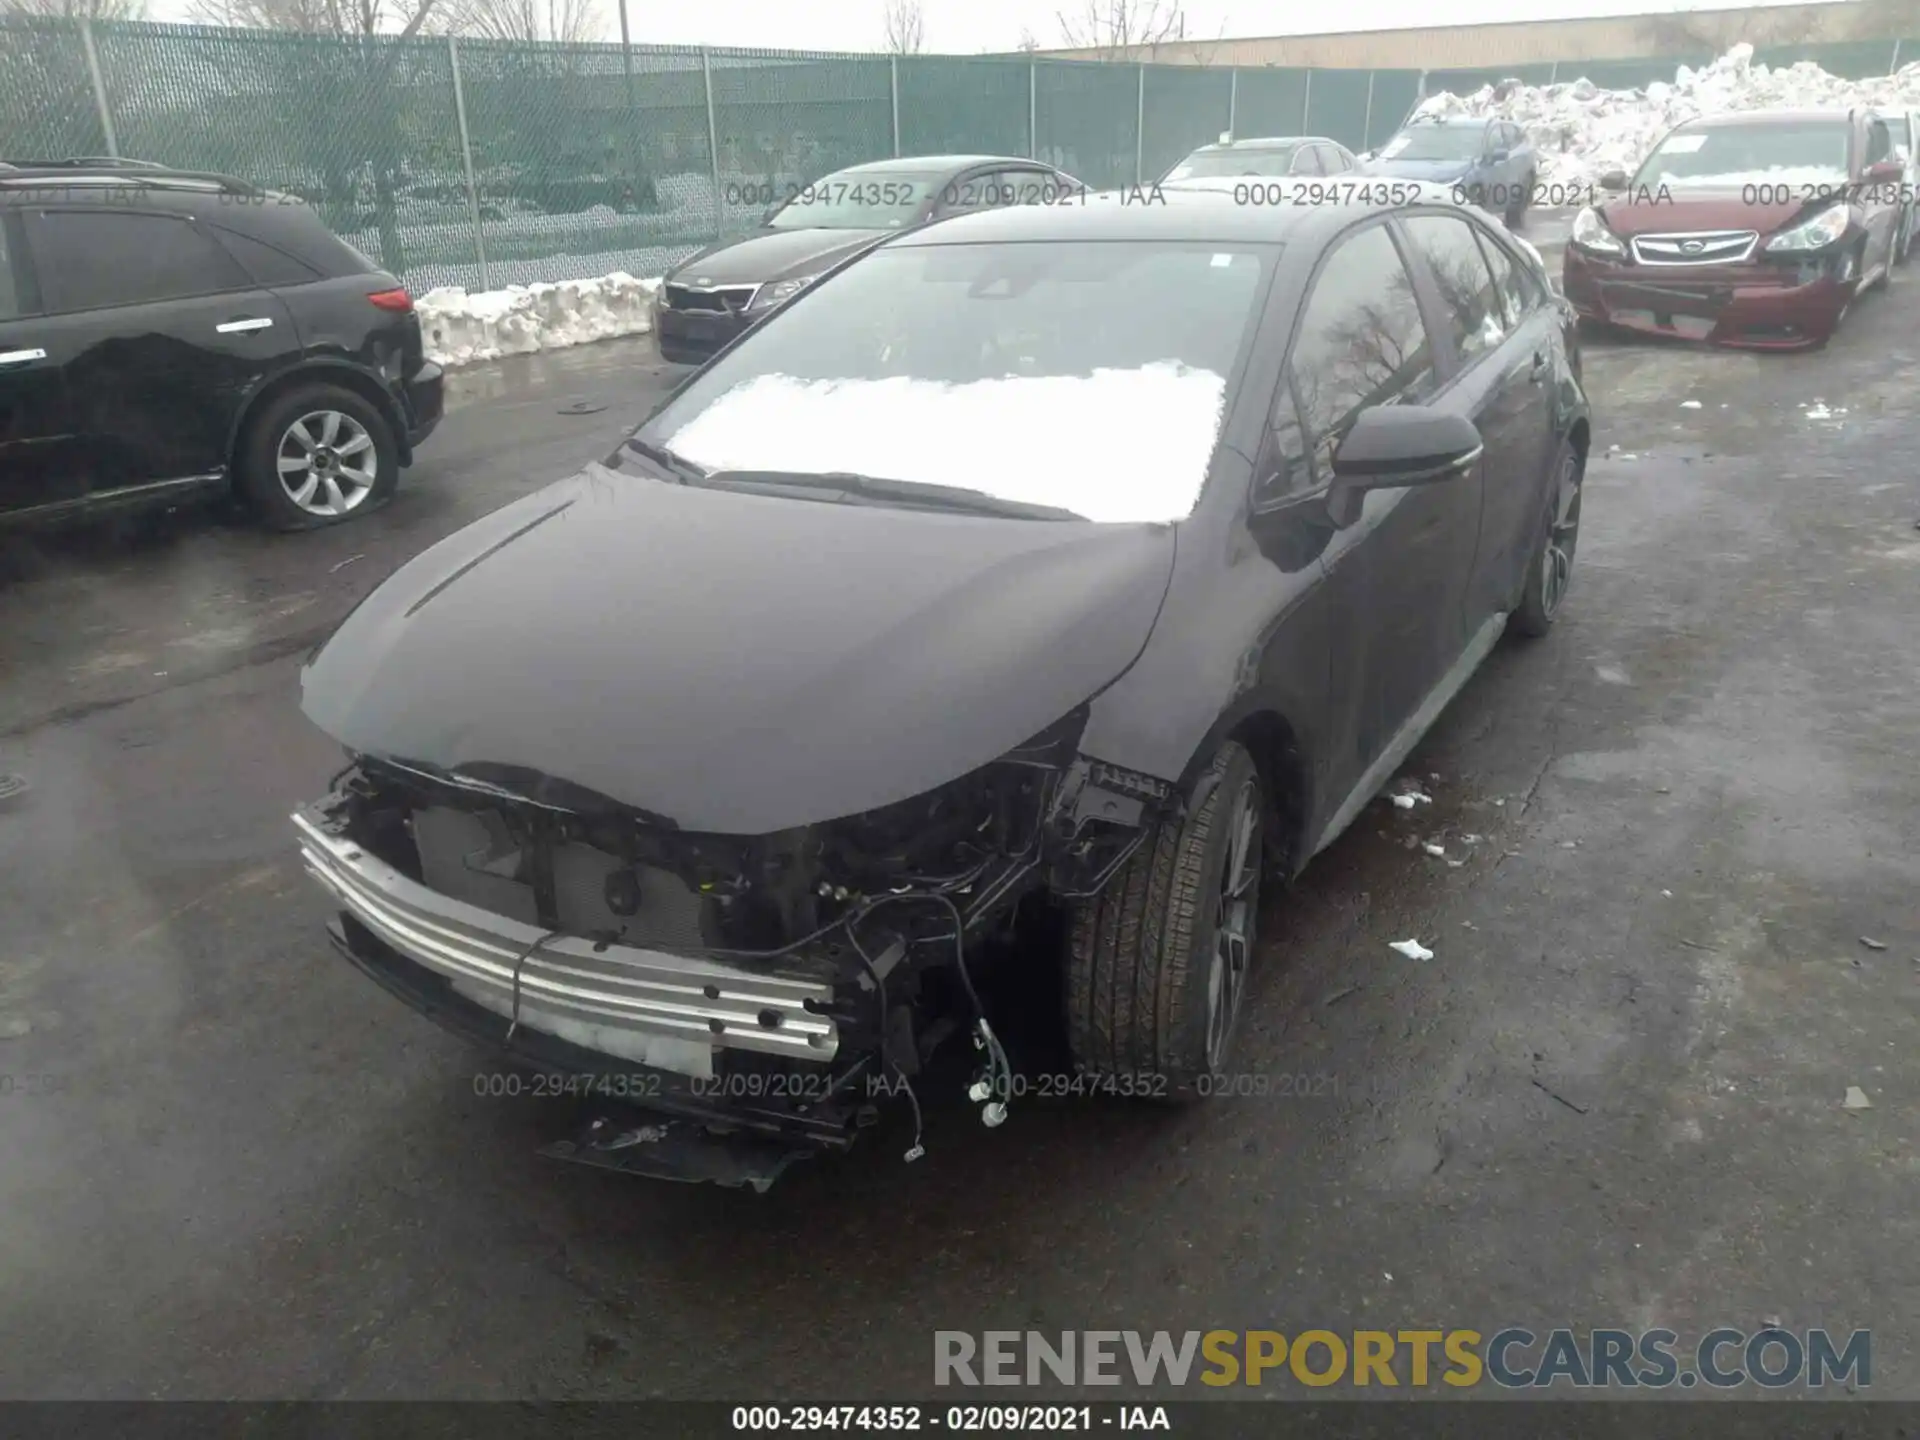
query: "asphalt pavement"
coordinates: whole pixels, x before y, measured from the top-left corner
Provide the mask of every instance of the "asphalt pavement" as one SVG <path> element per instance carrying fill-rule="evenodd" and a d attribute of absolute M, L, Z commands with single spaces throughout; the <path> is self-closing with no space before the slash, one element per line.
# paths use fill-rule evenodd
<path fill-rule="evenodd" d="M 327 908 L 295 859 L 286 812 L 323 788 L 338 752 L 297 713 L 298 654 L 396 564 L 469 519 L 609 449 L 663 385 L 643 341 L 558 353 L 461 376 L 450 415 L 386 514 L 325 535 L 271 538 L 217 519 L 10 551 L 0 601 L 0 766 L 33 782 L 0 829 L 0 1398 L 925 1398 L 937 1329 L 1473 1327 L 1871 1328 L 1874 1396 L 1920 1398 L 1920 1208 L 1915 1207 L 1920 971 L 1920 436 L 1913 426 L 1920 292 L 1918 271 L 1861 305 L 1827 353 L 1768 357 L 1608 343 L 1588 352 L 1597 437 L 1569 606 L 1550 640 L 1500 648 L 1408 764 L 1435 802 L 1407 813 L 1377 804 L 1269 910 L 1239 1065 L 1249 1074 L 1314 1076 L 1309 1095 L 1249 1095 L 1169 1114 L 1105 1100 L 1025 1100 L 991 1133 L 959 1097 L 935 1097 L 922 1161 L 889 1124 L 842 1159 L 798 1166 L 767 1195 L 651 1184 L 536 1158 L 549 1103 L 476 1094 L 495 1065 L 411 1014 L 334 958 L 320 934 Z M 1418 963 L 1387 948 L 1410 937 L 1436 952 Z"/>

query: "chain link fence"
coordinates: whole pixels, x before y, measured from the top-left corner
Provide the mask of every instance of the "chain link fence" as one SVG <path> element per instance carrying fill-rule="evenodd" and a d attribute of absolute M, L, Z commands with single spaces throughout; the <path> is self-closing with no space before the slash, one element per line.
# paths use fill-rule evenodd
<path fill-rule="evenodd" d="M 419 291 L 443 284 L 480 288 L 626 272 L 654 276 L 697 247 L 751 229 L 773 195 L 847 165 L 900 154 L 971 153 L 1036 156 L 1098 187 L 1148 182 L 1218 134 L 1320 134 L 1362 151 L 1386 139 L 1424 93 L 1470 91 L 1513 75 L 1538 85 L 1585 76 L 1601 87 L 1640 87 L 1710 55 L 1447 71 L 1196 67 L 1009 57 L 886 56 L 372 36 L 341 38 L 162 24 L 0 16 L 0 158 L 120 155 L 230 174 L 305 197 L 349 241 Z M 1899 65 L 1901 43 L 1849 43 L 1755 54 L 1770 65 L 1808 58 L 1849 79 L 1889 73 Z"/>

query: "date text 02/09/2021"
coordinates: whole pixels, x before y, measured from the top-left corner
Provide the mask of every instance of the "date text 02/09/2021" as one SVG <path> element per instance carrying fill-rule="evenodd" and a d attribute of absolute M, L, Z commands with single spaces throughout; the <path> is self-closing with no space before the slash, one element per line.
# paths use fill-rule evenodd
<path fill-rule="evenodd" d="M 1097 1430 L 1170 1431 L 1173 1427 L 1165 1407 L 1151 1404 L 1073 1405 L 959 1405 L 940 1407 L 913 1405 L 745 1405 L 732 1408 L 729 1428 L 736 1432 L 823 1432 L 846 1431 L 883 1432 L 935 1431 L 953 1434 L 1048 1433 L 1091 1433 Z"/>

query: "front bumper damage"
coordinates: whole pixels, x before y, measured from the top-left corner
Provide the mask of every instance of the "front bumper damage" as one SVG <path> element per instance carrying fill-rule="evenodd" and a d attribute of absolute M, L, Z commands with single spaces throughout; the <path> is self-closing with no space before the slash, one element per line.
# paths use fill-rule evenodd
<path fill-rule="evenodd" d="M 292 817 L 305 867 L 339 909 L 329 931 L 336 950 L 385 989 L 446 1028 L 553 1082 L 543 1092 L 582 1100 L 570 1133 L 544 1153 L 653 1176 L 765 1187 L 794 1159 L 847 1149 L 945 1038 L 977 1022 L 969 956 L 1008 926 L 1020 899 L 1040 889 L 1064 898 L 1094 893 L 1125 862 L 1174 792 L 1166 781 L 1100 766 L 1075 753 L 1080 713 L 982 770 L 902 805 L 772 837 L 694 836 L 622 807 L 564 808 L 498 786 L 357 757 L 325 798 Z"/>
<path fill-rule="evenodd" d="M 1742 349 L 1789 350 L 1812 348 L 1828 340 L 1858 286 L 1849 250 L 1842 246 L 1799 259 L 1756 258 L 1737 263 L 1690 266 L 1650 266 L 1587 253 L 1569 244 L 1564 261 L 1563 292 L 1584 320 L 1622 330 Z"/>

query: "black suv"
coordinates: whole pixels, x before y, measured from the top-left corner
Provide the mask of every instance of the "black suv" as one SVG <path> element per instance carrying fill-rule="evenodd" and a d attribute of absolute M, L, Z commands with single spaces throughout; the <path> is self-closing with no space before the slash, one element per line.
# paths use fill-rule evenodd
<path fill-rule="evenodd" d="M 305 201 L 228 177 L 121 160 L 0 163 L 0 525 L 55 519 L 109 506 L 178 502 L 198 493 L 231 490 L 273 529 L 299 530 L 335 523 L 380 505 L 442 414 L 442 371 L 424 357 L 420 324 L 405 286 L 332 233 Z"/>

